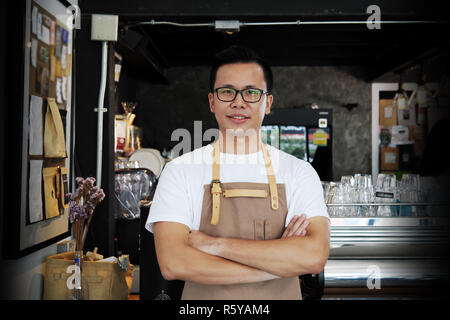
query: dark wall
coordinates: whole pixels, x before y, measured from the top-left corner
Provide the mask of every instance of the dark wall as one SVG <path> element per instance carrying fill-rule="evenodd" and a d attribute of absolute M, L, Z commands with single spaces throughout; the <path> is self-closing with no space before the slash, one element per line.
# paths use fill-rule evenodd
<path fill-rule="evenodd" d="M 136 117 L 135 124 L 144 128 L 144 135 L 147 146 L 161 150 L 165 147 L 169 149 L 178 143 L 178 141 L 171 141 L 172 132 L 178 128 L 184 128 L 190 131 L 192 138 L 194 134 L 194 121 L 202 121 L 202 131 L 212 128 L 218 128 L 213 114 L 209 110 L 207 95 L 209 91 L 208 78 L 209 80 L 209 68 L 205 67 L 187 67 L 185 68 L 174 68 L 168 69 L 166 74 L 170 81 L 170 85 L 156 85 L 141 81 L 137 82 L 137 100 L 139 104 L 136 110 Z M 191 143 L 193 146 L 193 138 Z"/>
<path fill-rule="evenodd" d="M 2 72 L 6 69 L 6 54 L 5 50 L 0 50 L 0 70 L 3 70 L 0 73 L 0 258 L 2 255 L 2 249 L 3 243 L 2 239 L 3 235 L 3 225 L 4 203 L 4 171 L 5 149 L 5 144 L 4 140 L 5 134 L 5 120 L 7 100 L 5 87 L 6 81 L 6 72 Z M 6 12 L 7 6 L 5 1 L 0 2 L 0 43 L 6 43 L 7 38 L 6 19 Z M 1 272 L 1 264 L 0 262 L 0 274 Z"/>
<path fill-rule="evenodd" d="M 76 60 L 75 64 L 76 80 L 75 95 L 76 99 L 75 108 L 75 150 L 74 154 L 75 168 L 75 176 L 80 176 L 84 178 L 91 176 L 96 178 L 97 136 L 97 112 L 93 111 L 97 107 L 101 76 L 101 61 L 102 51 L 101 42 L 91 40 L 91 15 L 82 15 L 81 23 L 82 27 L 76 34 L 74 47 L 76 51 L 74 55 Z M 114 198 L 113 191 L 113 167 L 114 163 L 113 146 L 114 93 L 109 85 L 112 81 L 108 81 L 105 96 L 104 107 L 109 109 L 104 115 L 103 149 L 102 176 L 101 186 L 106 194 L 105 200 L 96 206 L 85 245 L 85 250 L 92 250 L 97 245 L 98 252 L 106 256 L 113 255 L 113 222 L 111 218 Z M 107 76 L 112 77 L 113 73 L 109 71 Z M 111 55 L 111 51 L 107 53 Z"/>
<path fill-rule="evenodd" d="M 0 230 L 2 241 L 2 255 L 7 255 L 14 244 L 9 241 L 14 233 L 18 232 L 17 218 L 20 214 L 19 210 L 21 198 L 21 184 L 16 182 L 22 169 L 22 149 L 22 130 L 23 82 L 23 59 L 24 45 L 23 41 L 25 2 L 20 2 L 16 7 L 10 2 L 2 2 L 1 15 L 1 30 L 2 44 L 8 43 L 6 47 L 2 46 L 2 60 L 1 75 L 2 81 L 0 97 L 1 97 L 0 116 L 2 122 L 0 126 L 0 157 L 1 169 L 0 186 L 2 198 L 0 210 L 2 228 Z"/>

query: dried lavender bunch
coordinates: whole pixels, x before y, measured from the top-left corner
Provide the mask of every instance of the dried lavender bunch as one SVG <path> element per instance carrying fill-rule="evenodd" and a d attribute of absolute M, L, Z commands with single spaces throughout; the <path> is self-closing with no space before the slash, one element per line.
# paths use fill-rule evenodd
<path fill-rule="evenodd" d="M 81 251 L 83 249 L 86 236 L 96 205 L 104 199 L 105 195 L 102 189 L 94 185 L 96 180 L 95 178 L 91 177 L 84 179 L 81 177 L 76 177 L 77 187 L 74 193 L 69 193 L 70 198 L 69 205 L 69 220 L 72 225 L 77 251 Z"/>

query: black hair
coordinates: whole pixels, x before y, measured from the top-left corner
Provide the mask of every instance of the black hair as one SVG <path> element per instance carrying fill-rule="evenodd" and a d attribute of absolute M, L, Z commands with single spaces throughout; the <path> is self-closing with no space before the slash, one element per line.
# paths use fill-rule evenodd
<path fill-rule="evenodd" d="M 216 54 L 214 58 L 212 67 L 210 73 L 210 89 L 212 93 L 214 90 L 214 85 L 216 80 L 217 70 L 222 66 L 227 64 L 238 63 L 251 63 L 253 62 L 259 64 L 262 68 L 264 73 L 264 77 L 267 87 L 267 91 L 270 92 L 272 91 L 273 81 L 273 74 L 271 69 L 268 63 L 263 59 L 257 55 L 254 51 L 249 48 L 242 46 L 233 45 L 226 49 Z"/>

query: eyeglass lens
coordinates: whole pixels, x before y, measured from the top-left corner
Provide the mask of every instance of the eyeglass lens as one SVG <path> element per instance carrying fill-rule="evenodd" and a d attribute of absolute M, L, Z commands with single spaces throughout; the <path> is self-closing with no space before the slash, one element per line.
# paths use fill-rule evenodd
<path fill-rule="evenodd" d="M 249 102 L 258 102 L 260 99 L 262 94 L 261 90 L 257 89 L 250 88 L 242 90 L 238 90 L 231 88 L 219 88 L 217 91 L 218 97 L 221 101 L 228 102 L 233 101 L 236 97 L 238 92 L 242 94 L 241 95 L 244 101 Z"/>

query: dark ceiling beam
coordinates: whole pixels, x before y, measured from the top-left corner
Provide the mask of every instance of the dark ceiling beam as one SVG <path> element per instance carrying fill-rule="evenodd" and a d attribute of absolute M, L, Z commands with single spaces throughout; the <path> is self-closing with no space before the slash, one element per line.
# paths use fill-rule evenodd
<path fill-rule="evenodd" d="M 273 26 L 269 27 L 255 26 L 242 27 L 240 32 L 230 35 L 216 32 L 213 28 L 204 27 L 190 28 L 162 25 L 129 26 L 137 22 L 154 20 L 184 23 L 205 23 L 223 19 L 238 20 L 242 22 L 315 21 L 363 21 L 368 18 L 367 7 L 374 4 L 380 7 L 382 20 L 449 20 L 449 1 L 409 0 L 362 0 L 358 1 L 342 0 L 320 0 L 310 1 L 288 0 L 223 0 L 219 1 L 203 0 L 110 0 L 106 1 L 94 0 L 79 0 L 82 14 L 82 21 L 90 19 L 90 14 L 118 14 L 121 29 L 128 28 L 144 35 L 147 39 L 145 56 L 151 56 L 164 67 L 175 66 L 202 66 L 209 65 L 215 52 L 232 44 L 246 45 L 262 53 L 271 65 L 278 66 L 352 66 L 361 68 L 360 74 L 367 74 L 362 80 L 371 81 L 401 66 L 407 61 L 413 61 L 424 52 L 445 42 L 443 24 L 384 24 L 380 30 L 370 30 L 364 25 L 313 25 Z"/>
<path fill-rule="evenodd" d="M 421 52 L 417 52 L 419 49 L 415 51 L 411 51 L 402 55 L 399 55 L 387 62 L 385 61 L 377 67 L 375 67 L 373 72 L 369 73 L 367 80 L 369 82 L 374 82 L 378 79 L 385 77 L 388 73 L 400 74 L 407 69 L 415 65 L 418 65 L 445 53 L 445 49 L 441 47 L 435 47 Z"/>
<path fill-rule="evenodd" d="M 141 33 L 146 36 L 148 43 L 148 50 L 150 50 L 156 58 L 161 64 L 163 68 L 171 67 L 170 66 L 170 65 L 165 57 L 153 41 L 151 37 L 144 27 L 143 28 L 142 26 L 138 28 Z"/>
<path fill-rule="evenodd" d="M 217 1 L 203 0 L 126 0 L 110 0 L 106 1 L 96 0 L 80 0 L 80 5 L 83 14 L 115 14 L 124 17 L 151 17 L 160 16 L 183 17 L 187 16 L 206 17 L 229 16 L 282 16 L 286 17 L 336 16 L 368 16 L 366 11 L 369 6 L 374 4 L 380 7 L 382 16 L 390 17 L 401 16 L 436 18 L 448 17 L 448 1 L 440 0 L 431 1 L 423 0 L 361 0 L 357 1 L 351 0 L 342 0 L 338 1 L 332 0 L 301 1 L 295 0 L 254 0 L 250 1 L 230 0 Z"/>

